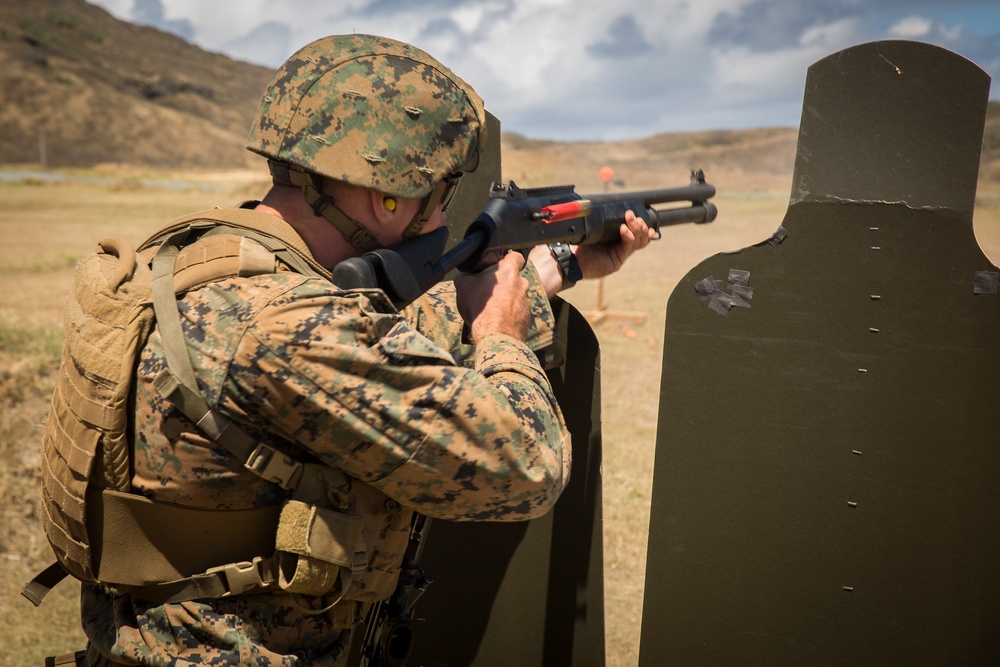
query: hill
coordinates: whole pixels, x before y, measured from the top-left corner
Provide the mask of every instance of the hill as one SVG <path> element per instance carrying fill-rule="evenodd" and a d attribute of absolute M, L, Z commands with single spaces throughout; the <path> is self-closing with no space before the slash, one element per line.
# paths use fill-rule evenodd
<path fill-rule="evenodd" d="M 633 189 L 681 185 L 688 168 L 703 168 L 709 180 L 722 192 L 768 191 L 785 194 L 791 182 L 798 137 L 797 128 L 774 127 L 753 129 L 661 134 L 637 140 L 617 142 L 564 143 L 531 139 L 509 132 L 503 135 L 503 155 L 504 177 L 514 179 L 519 185 L 530 186 L 569 181 L 579 186 L 582 192 L 595 192 L 603 185 L 598 178 L 598 171 L 604 164 L 612 167 L 618 185 Z M 979 180 L 979 195 L 992 197 L 1000 197 L 1000 101 L 991 101 L 988 107 Z"/>
<path fill-rule="evenodd" d="M 172 35 L 120 21 L 103 10 L 82 0 L 46 0 L 42 2 L 0 1 L 0 164 L 37 164 L 43 155 L 47 167 L 86 167 L 104 164 L 152 167 L 223 169 L 262 166 L 243 146 L 258 100 L 271 74 L 268 69 L 207 52 Z M 569 181 L 588 192 L 604 185 L 596 177 L 601 166 L 610 165 L 619 184 L 632 189 L 682 183 L 690 167 L 703 168 L 719 189 L 788 191 L 798 135 L 795 127 L 664 134 L 622 142 L 555 142 L 529 139 L 509 132 L 503 136 L 504 176 L 526 186 Z M 1000 192 L 1000 102 L 991 102 L 982 162 L 981 192 Z"/>
<path fill-rule="evenodd" d="M 641 139 L 615 142 L 570 143 L 530 140 L 513 133 L 504 133 L 502 145 L 504 177 L 527 187 L 569 181 L 585 192 L 596 192 L 605 185 L 597 177 L 602 166 L 610 166 L 614 172 L 612 186 L 630 189 L 639 189 L 680 186 L 685 184 L 689 168 L 704 169 L 709 181 L 721 189 L 787 191 L 791 178 L 797 143 L 797 128 L 776 128 L 660 134 Z"/>
<path fill-rule="evenodd" d="M 250 121 L 271 73 L 268 69 L 209 53 L 164 32 L 119 21 L 102 9 L 80 0 L 46 0 L 42 2 L 0 1 L 0 163 L 38 163 L 43 144 L 48 166 L 89 166 L 102 163 L 124 163 L 157 166 L 241 167 L 251 163 L 252 157 L 243 147 Z"/>

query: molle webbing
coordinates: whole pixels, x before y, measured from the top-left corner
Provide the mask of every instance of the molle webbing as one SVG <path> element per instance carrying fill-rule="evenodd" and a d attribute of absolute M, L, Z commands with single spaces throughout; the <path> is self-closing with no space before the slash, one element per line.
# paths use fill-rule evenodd
<path fill-rule="evenodd" d="M 331 274 L 314 260 L 302 240 L 288 224 L 276 218 L 247 209 L 217 209 L 180 218 L 142 245 L 144 261 L 138 261 L 131 245 L 113 238 L 100 241 L 97 251 L 79 265 L 67 311 L 67 327 L 61 369 L 44 440 L 42 465 L 44 526 L 59 561 L 28 583 L 22 593 L 35 604 L 68 573 L 80 580 L 127 587 L 151 583 L 142 592 L 150 601 L 216 596 L 236 593 L 250 586 L 269 586 L 272 582 L 272 557 L 280 506 L 239 513 L 168 506 L 129 493 L 131 477 L 128 450 L 128 396 L 135 370 L 135 361 L 153 326 L 154 311 L 160 311 L 159 324 L 176 373 L 157 378 L 157 387 L 199 422 L 203 430 L 243 461 L 252 472 L 287 489 L 294 487 L 303 466 L 265 444 L 256 442 L 208 406 L 198 390 L 180 326 L 175 294 L 231 276 L 273 273 L 281 268 L 277 260 L 301 274 L 328 280 Z M 216 560 L 214 552 L 191 548 L 189 533 L 224 537 L 218 543 L 239 548 Z M 160 289 L 154 290 L 148 258 L 159 255 Z M 244 541 L 232 531 L 256 536 Z M 227 564 L 205 570 L 203 564 Z M 178 259 L 176 283 L 173 261 Z"/>
<path fill-rule="evenodd" d="M 176 259 L 174 270 L 174 292 L 179 295 L 219 279 L 219 275 L 243 277 L 275 273 L 279 270 L 279 264 L 274 254 L 259 243 L 246 236 L 206 234 L 196 243 L 181 250 Z"/>
<path fill-rule="evenodd" d="M 21 592 L 36 605 L 67 572 L 84 581 L 103 583 L 157 604 L 278 589 L 310 595 L 339 594 L 330 606 L 341 601 L 368 565 L 361 517 L 322 506 L 331 488 L 350 488 L 342 473 L 318 464 L 303 464 L 251 436 L 207 402 L 199 388 L 178 312 L 177 295 L 211 282 L 232 277 L 275 273 L 283 264 L 304 275 L 330 280 L 330 273 L 313 259 L 300 237 L 284 221 L 246 209 L 218 209 L 179 219 L 141 245 L 141 262 L 128 244 L 105 239 L 77 274 L 60 381 L 54 396 L 43 455 L 46 529 L 60 563 L 38 574 Z M 154 379 L 154 387 L 214 441 L 243 462 L 247 470 L 295 494 L 286 504 L 243 510 L 202 509 L 160 502 L 130 492 L 127 397 L 137 358 L 152 328 L 154 312 L 167 362 L 166 369 Z M 339 613 L 356 616 L 360 602 L 354 600 Z"/>
<path fill-rule="evenodd" d="M 249 240 L 234 243 L 231 227 L 222 225 L 200 235 L 198 242 L 181 250 L 189 235 L 203 230 L 198 219 L 192 225 L 180 228 L 163 241 L 152 260 L 152 284 L 153 304 L 168 366 L 153 381 L 158 393 L 168 399 L 213 440 L 238 459 L 253 473 L 288 490 L 297 489 L 305 472 L 314 471 L 322 477 L 324 466 L 301 464 L 264 443 L 257 441 L 208 404 L 200 391 L 181 326 L 176 297 L 188 284 L 197 285 L 211 280 L 214 273 L 238 270 L 252 274 L 277 269 L 273 257 L 270 261 L 252 249 L 255 243 Z M 231 542 L 240 546 L 236 553 L 253 561 L 233 562 L 237 555 L 222 559 L 209 559 L 204 562 L 229 564 L 209 569 L 202 574 L 164 581 L 164 571 L 150 585 L 132 593 L 154 601 L 173 601 L 242 593 L 246 590 L 264 590 L 277 583 L 280 589 L 314 595 L 324 595 L 340 582 L 338 602 L 347 592 L 355 573 L 366 565 L 359 518 L 335 511 L 315 508 L 302 525 L 284 526 L 290 503 L 305 506 L 288 500 L 278 518 L 268 514 L 269 525 L 260 530 L 272 538 L 270 550 L 246 550 L 247 544 L 237 539 Z M 252 234 L 240 229 L 235 231 L 273 249 L 283 247 L 266 235 Z M 204 565 L 185 561 L 184 572 L 201 572 Z M 275 558 L 265 558 L 256 554 L 275 554 L 274 535 L 280 543 Z M 190 276 L 179 284 L 174 275 L 187 272 Z M 286 542 L 293 553 L 283 553 Z"/>
<path fill-rule="evenodd" d="M 304 275 L 331 279 L 330 271 L 313 258 L 306 244 L 291 226 L 276 217 L 245 208 L 224 208 L 207 210 L 185 216 L 174 221 L 140 246 L 140 252 L 161 244 L 165 238 L 189 228 L 196 234 L 198 230 L 209 230 L 206 234 L 221 234 L 230 233 L 251 238 L 259 242 L 293 270 Z"/>
<path fill-rule="evenodd" d="M 66 322 L 60 374 L 53 396 L 42 447 L 43 521 L 49 541 L 67 571 L 81 580 L 94 580 L 92 545 L 87 532 L 87 490 L 95 483 L 104 488 L 127 490 L 130 483 L 128 445 L 126 435 L 128 398 L 134 372 L 133 362 L 138 349 L 153 327 L 153 314 L 147 306 L 150 294 L 150 273 L 146 265 L 137 261 L 131 245 L 107 238 L 100 242 L 95 252 L 77 266 L 72 293 L 67 301 Z M 35 587 L 35 594 L 44 594 L 43 588 Z"/>

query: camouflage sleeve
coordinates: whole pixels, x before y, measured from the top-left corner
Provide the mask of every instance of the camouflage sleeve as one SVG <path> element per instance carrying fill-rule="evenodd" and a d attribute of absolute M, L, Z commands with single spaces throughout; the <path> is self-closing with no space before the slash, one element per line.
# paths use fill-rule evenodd
<path fill-rule="evenodd" d="M 431 516 L 464 520 L 511 520 L 533 518 L 545 513 L 555 501 L 570 477 L 570 438 L 550 386 L 533 353 L 523 342 L 500 334 L 485 337 L 475 351 L 475 373 L 468 373 L 454 395 L 467 397 L 450 402 L 460 409 L 454 412 L 445 442 L 460 443 L 457 451 L 433 436 L 418 447 L 408 461 L 377 484 L 387 494 L 397 498 L 407 496 L 417 501 L 413 508 Z M 426 477 L 425 485 L 415 485 L 415 474 Z M 491 395 L 488 401 L 477 400 L 477 395 Z"/>
<path fill-rule="evenodd" d="M 464 323 L 458 312 L 454 282 L 448 281 L 436 285 L 407 308 L 403 313 L 418 331 L 442 347 L 452 351 L 461 362 L 471 367 L 475 359 L 475 347 L 463 341 Z M 534 266 L 529 261 L 522 272 L 529 283 L 529 294 L 531 313 L 527 342 L 544 369 L 549 370 L 561 366 L 564 361 L 564 352 L 561 348 L 559 338 L 556 334 L 556 323 L 552 308 Z"/>
<path fill-rule="evenodd" d="M 236 411 L 253 421 L 266 421 L 269 430 L 308 449 L 321 460 L 375 486 L 408 507 L 432 517 L 456 520 L 521 520 L 540 516 L 552 506 L 569 478 L 570 437 L 546 377 L 527 344 L 500 335 L 490 336 L 478 346 L 471 368 L 457 365 L 452 354 L 422 335 L 397 313 L 381 311 L 364 293 L 329 293 L 319 281 L 306 281 L 259 311 L 243 336 L 227 375 L 225 393 L 234 398 Z"/>

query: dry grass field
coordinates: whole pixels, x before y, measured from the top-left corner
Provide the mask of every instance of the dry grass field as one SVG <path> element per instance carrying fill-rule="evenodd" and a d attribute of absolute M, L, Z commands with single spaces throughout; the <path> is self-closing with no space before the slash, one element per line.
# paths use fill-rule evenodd
<path fill-rule="evenodd" d="M 68 166 L 100 164 L 107 160 L 160 165 L 245 166 L 248 154 L 239 147 L 270 71 L 200 50 L 164 33 L 123 23 L 85 0 L 47 0 L 43 2 L 0 2 L 0 84 L 6 95 L 0 109 L 0 160 L 38 160 L 62 169 L 18 178 L 14 166 L 0 167 L 0 551 L 0 666 L 41 665 L 43 656 L 83 647 L 77 608 L 78 587 L 68 581 L 57 588 L 37 610 L 17 594 L 24 582 L 53 558 L 39 522 L 39 449 L 61 343 L 62 310 L 75 263 L 107 235 L 138 241 L 177 215 L 262 195 L 267 183 L 263 171 L 176 173 L 110 166 L 69 173 Z M 667 228 L 662 239 L 602 284 L 604 307 L 615 313 L 638 314 L 642 321 L 608 318 L 594 327 L 601 342 L 604 431 L 604 523 L 608 665 L 620 667 L 637 663 L 664 324 L 669 293 L 687 272 L 707 257 L 764 241 L 782 221 L 790 188 L 797 133 L 793 128 L 761 128 L 748 130 L 663 134 L 634 141 L 562 144 L 504 135 L 504 177 L 527 187 L 573 183 L 582 194 L 602 191 L 598 170 L 607 164 L 616 172 L 612 187 L 632 190 L 685 185 L 690 167 L 701 167 L 718 190 L 719 219 L 710 225 Z M 993 263 L 1000 261 L 1000 102 L 990 103 L 975 231 Z M 582 284 L 564 295 L 582 311 L 594 311 L 600 302 L 595 284 Z"/>
<path fill-rule="evenodd" d="M 0 660 L 2 665 L 40 665 L 43 656 L 83 646 L 76 605 L 77 585 L 65 582 L 36 610 L 17 594 L 22 584 L 52 558 L 39 523 L 38 450 L 61 339 L 61 310 L 75 264 L 102 236 L 115 235 L 138 241 L 166 221 L 182 213 L 232 203 L 261 193 L 266 184 L 258 175 L 240 172 L 189 174 L 90 171 L 69 182 L 50 183 L 34 178 L 0 182 L 0 439 Z M 738 249 L 765 240 L 783 219 L 790 180 L 791 154 L 778 154 L 776 165 L 755 175 L 727 164 L 705 171 L 718 189 L 719 220 L 708 226 L 679 226 L 666 230 L 663 238 L 604 283 L 604 303 L 610 312 L 642 314 L 644 321 L 607 319 L 596 326 L 603 356 L 605 537 L 608 663 L 613 666 L 635 665 L 637 658 L 663 330 L 667 299 L 674 285 L 701 260 L 719 252 Z M 505 155 L 505 176 L 530 185 L 576 182 L 581 192 L 597 191 L 596 168 L 604 156 L 547 164 L 537 152 L 521 154 L 514 149 Z M 995 262 L 1000 256 L 1000 199 L 996 190 L 982 188 L 975 221 L 982 245 Z M 669 174 L 620 171 L 629 189 L 685 184 L 688 164 Z M 596 286 L 582 284 L 565 295 L 583 312 L 597 308 Z M 760 135 L 761 142 L 780 140 L 793 152 L 786 136 Z"/>

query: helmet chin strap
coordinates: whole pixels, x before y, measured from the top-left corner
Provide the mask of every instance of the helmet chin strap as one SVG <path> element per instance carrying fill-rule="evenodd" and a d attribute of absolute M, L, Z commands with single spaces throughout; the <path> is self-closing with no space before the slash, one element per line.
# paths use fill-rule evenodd
<path fill-rule="evenodd" d="M 404 239 L 411 238 L 420 234 L 428 221 L 431 214 L 433 214 L 433 206 L 429 207 L 425 204 L 421 211 L 417 213 L 402 233 L 401 238 Z M 424 202 L 429 202 L 429 196 Z"/>
<path fill-rule="evenodd" d="M 316 215 L 323 217 L 342 233 L 352 245 L 364 252 L 369 252 L 382 247 L 373 233 L 358 221 L 350 217 L 339 208 L 332 197 L 322 191 L 320 177 L 288 163 L 267 160 L 273 183 L 298 187 L 303 190 L 304 196 Z M 456 187 L 457 177 L 440 181 L 425 199 L 420 211 L 413 218 L 401 234 L 403 239 L 410 238 L 420 234 L 437 207 L 448 193 Z"/>
<path fill-rule="evenodd" d="M 421 233 L 439 205 L 443 213 L 450 204 L 456 193 L 462 178 L 462 172 L 457 172 L 447 176 L 436 184 L 434 188 L 425 199 L 421 210 L 411 221 L 402 234 L 403 239 L 410 238 Z"/>
<path fill-rule="evenodd" d="M 421 209 L 414 217 L 405 229 L 402 234 L 403 239 L 411 238 L 420 234 L 444 196 L 449 184 L 447 180 L 438 183 L 429 195 L 424 199 L 424 203 Z"/>
<path fill-rule="evenodd" d="M 322 185 L 320 177 L 300 169 L 293 165 L 268 159 L 268 165 L 274 184 L 298 187 L 302 190 L 306 200 L 312 208 L 315 214 L 322 217 L 339 230 L 350 243 L 363 252 L 369 252 L 383 247 L 373 233 L 358 221 L 350 217 L 337 207 L 333 198 L 321 190 Z"/>

